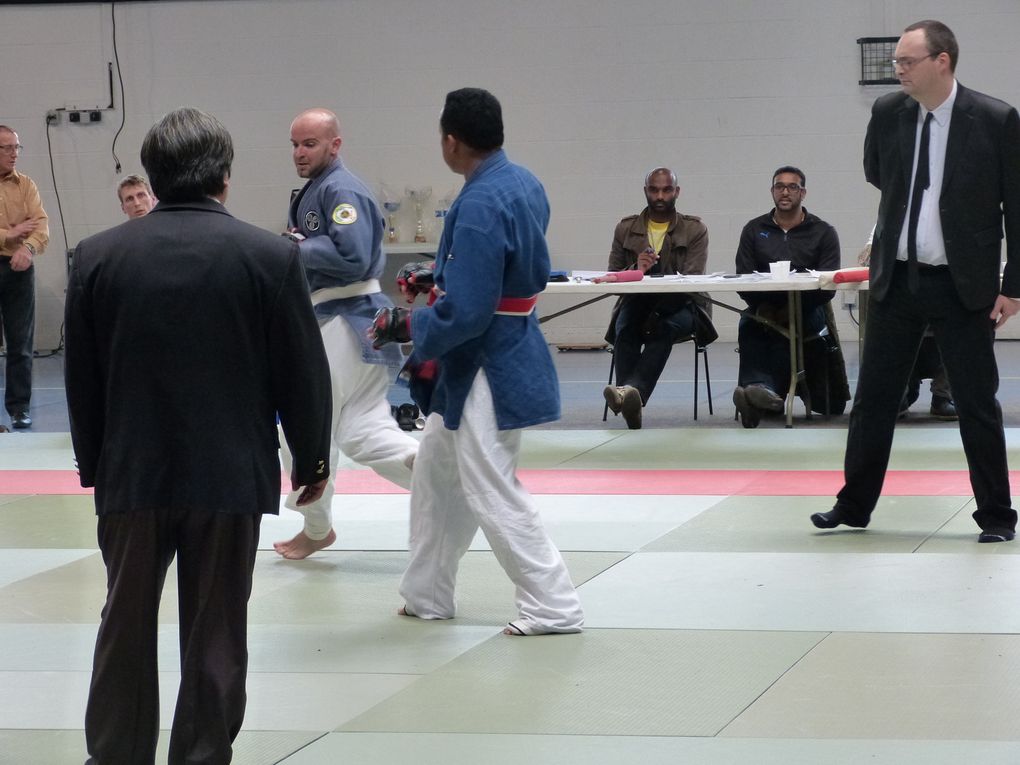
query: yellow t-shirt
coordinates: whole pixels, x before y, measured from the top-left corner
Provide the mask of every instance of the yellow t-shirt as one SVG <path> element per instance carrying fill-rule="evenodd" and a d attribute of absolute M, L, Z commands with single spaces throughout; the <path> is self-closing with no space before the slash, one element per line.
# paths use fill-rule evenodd
<path fill-rule="evenodd" d="M 666 233 L 669 227 L 669 222 L 658 223 L 653 221 L 648 221 L 647 228 L 649 244 L 654 251 L 659 254 L 663 244 Z"/>

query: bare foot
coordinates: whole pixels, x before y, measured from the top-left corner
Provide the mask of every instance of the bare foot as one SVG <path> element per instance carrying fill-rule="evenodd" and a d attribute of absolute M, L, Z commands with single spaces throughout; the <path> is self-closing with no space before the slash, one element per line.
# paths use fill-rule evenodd
<path fill-rule="evenodd" d="M 398 615 L 410 617 L 416 617 L 416 615 L 408 611 L 406 605 L 398 608 L 397 613 Z"/>
<path fill-rule="evenodd" d="M 502 634 L 504 635 L 517 637 L 518 636 L 529 636 L 535 634 L 537 634 L 524 626 L 520 626 L 510 621 L 507 626 L 503 629 Z"/>
<path fill-rule="evenodd" d="M 331 528 L 326 537 L 320 540 L 312 540 L 302 531 L 289 540 L 285 541 L 275 542 L 273 546 L 275 551 L 286 559 L 295 560 L 305 559 L 314 553 L 327 547 L 336 541 L 336 533 Z"/>

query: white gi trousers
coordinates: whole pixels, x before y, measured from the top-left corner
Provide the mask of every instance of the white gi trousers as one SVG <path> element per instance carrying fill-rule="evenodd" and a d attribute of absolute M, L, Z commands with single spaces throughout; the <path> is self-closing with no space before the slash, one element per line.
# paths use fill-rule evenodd
<path fill-rule="evenodd" d="M 408 614 L 427 619 L 452 619 L 456 613 L 455 581 L 460 559 L 466 553 L 479 525 L 499 562 L 516 587 L 515 601 L 520 616 L 515 622 L 527 633 L 580 632 L 584 613 L 562 557 L 545 530 L 532 498 L 516 477 L 522 430 L 501 430 L 497 428 L 491 392 L 484 372 L 479 371 L 467 399 L 458 431 L 446 429 L 439 413 L 428 416 L 412 478 L 410 512 L 410 562 L 399 587 Z"/>
<path fill-rule="evenodd" d="M 418 451 L 418 441 L 400 429 L 392 415 L 386 396 L 390 382 L 387 365 L 363 363 L 360 342 L 350 324 L 341 316 L 333 316 L 320 326 L 330 371 L 332 387 L 332 417 L 330 463 L 333 469 L 323 494 L 315 503 L 301 507 L 296 506 L 298 492 L 289 492 L 285 506 L 304 514 L 304 532 L 309 539 L 320 540 L 326 537 L 332 527 L 331 504 L 335 489 L 335 472 L 340 451 L 359 464 L 372 468 L 377 474 L 403 488 L 410 488 L 413 457 Z M 292 467 L 292 458 L 285 440 L 281 434 L 281 455 L 285 472 L 289 477 Z"/>

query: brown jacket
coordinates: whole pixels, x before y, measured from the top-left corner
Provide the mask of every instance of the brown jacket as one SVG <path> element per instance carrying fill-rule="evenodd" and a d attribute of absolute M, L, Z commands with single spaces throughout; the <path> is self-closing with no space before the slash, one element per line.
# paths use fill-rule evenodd
<path fill-rule="evenodd" d="M 658 262 L 648 273 L 679 274 L 705 274 L 708 250 L 708 229 L 699 217 L 676 213 L 675 218 L 667 230 L 659 253 L 660 257 Z M 609 272 L 636 268 L 638 254 L 649 246 L 647 225 L 648 211 L 647 207 L 639 214 L 625 217 L 617 224 L 608 263 Z M 611 343 L 615 342 L 615 324 L 622 297 L 614 307 L 606 340 Z M 691 297 L 711 316 L 711 305 L 705 293 L 689 293 Z M 675 303 L 677 295 L 664 297 L 664 302 Z"/>
<path fill-rule="evenodd" d="M 664 239 L 657 271 L 666 274 L 704 274 L 706 265 L 708 248 L 708 230 L 699 217 L 677 213 L 675 219 L 668 229 Z M 608 267 L 611 272 L 635 268 L 638 254 L 648 247 L 648 208 L 639 214 L 626 217 L 616 226 Z"/>

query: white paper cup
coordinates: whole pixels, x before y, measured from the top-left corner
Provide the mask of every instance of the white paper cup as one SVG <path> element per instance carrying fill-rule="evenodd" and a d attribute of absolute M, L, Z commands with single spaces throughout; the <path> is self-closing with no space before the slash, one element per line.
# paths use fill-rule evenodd
<path fill-rule="evenodd" d="M 788 279 L 790 272 L 791 261 L 779 261 L 777 262 L 770 263 L 770 269 L 772 278 L 778 280 L 783 280 Z"/>

